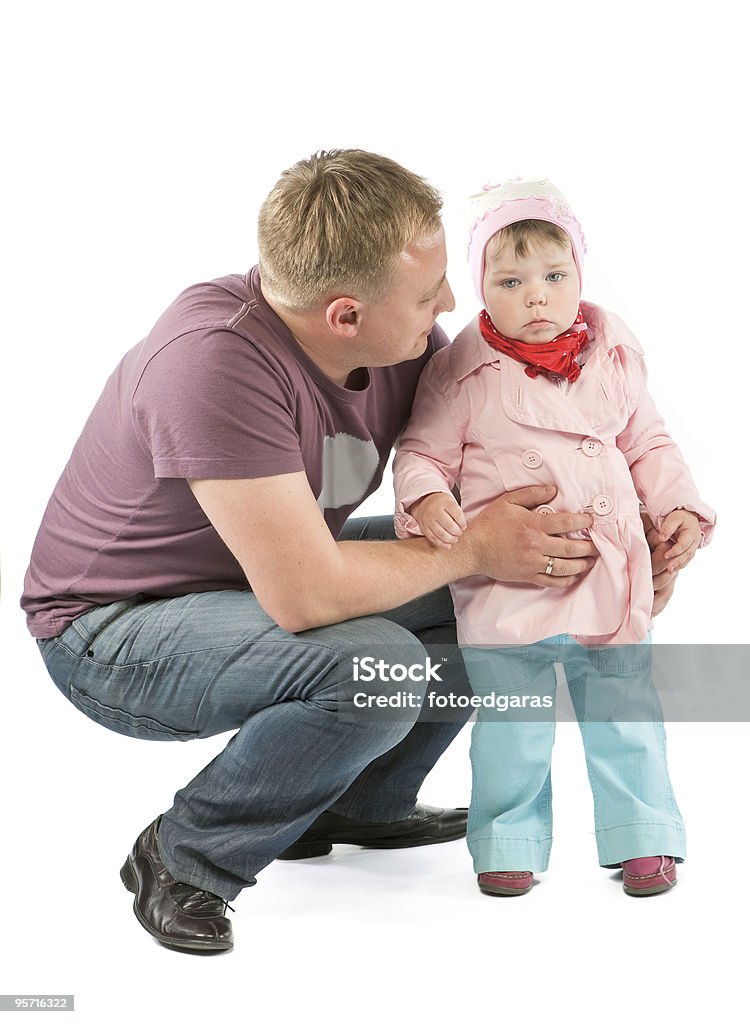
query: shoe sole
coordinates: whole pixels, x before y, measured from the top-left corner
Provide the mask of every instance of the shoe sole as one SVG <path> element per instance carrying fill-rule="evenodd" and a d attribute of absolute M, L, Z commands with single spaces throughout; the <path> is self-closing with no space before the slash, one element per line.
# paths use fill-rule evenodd
<path fill-rule="evenodd" d="M 429 845 L 435 845 L 453 841 L 465 837 L 465 831 L 457 835 L 429 838 L 422 837 L 412 840 L 375 840 L 364 843 L 355 839 L 312 842 L 290 848 L 277 856 L 276 860 L 297 860 L 323 856 L 327 855 L 332 852 L 333 845 L 354 845 L 366 849 L 403 849 Z"/>
<path fill-rule="evenodd" d="M 669 885 L 663 884 L 647 888 L 636 888 L 630 887 L 624 884 L 623 889 L 626 894 L 632 896 L 649 896 L 669 891 L 677 885 L 677 879 Z"/>
<path fill-rule="evenodd" d="M 487 895 L 498 897 L 511 897 L 524 895 L 531 891 L 530 889 L 514 890 L 490 890 L 482 887 L 481 892 Z"/>
<path fill-rule="evenodd" d="M 482 893 L 492 896 L 504 897 L 525 895 L 531 891 L 531 886 L 519 889 L 509 889 L 489 888 L 480 885 L 479 888 Z"/>
<path fill-rule="evenodd" d="M 172 940 L 164 936 L 150 925 L 142 916 L 137 905 L 137 897 L 138 893 L 137 882 L 131 858 L 129 855 L 119 872 L 123 884 L 128 891 L 135 894 L 136 898 L 133 902 L 133 910 L 136 917 L 143 928 L 162 945 L 174 950 L 203 953 L 222 952 L 233 948 L 233 943 L 224 941 L 208 942 L 198 939 Z"/>

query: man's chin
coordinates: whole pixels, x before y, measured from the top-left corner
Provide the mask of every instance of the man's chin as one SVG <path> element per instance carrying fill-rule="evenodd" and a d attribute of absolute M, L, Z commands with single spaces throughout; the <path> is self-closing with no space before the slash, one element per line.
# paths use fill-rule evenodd
<path fill-rule="evenodd" d="M 428 334 L 422 334 L 416 340 L 411 352 L 405 353 L 402 358 L 398 360 L 398 363 L 415 360 L 424 354 L 428 346 Z M 395 363 L 387 365 L 396 365 Z"/>
<path fill-rule="evenodd" d="M 422 355 L 427 349 L 430 332 L 420 335 L 417 341 L 417 355 Z"/>

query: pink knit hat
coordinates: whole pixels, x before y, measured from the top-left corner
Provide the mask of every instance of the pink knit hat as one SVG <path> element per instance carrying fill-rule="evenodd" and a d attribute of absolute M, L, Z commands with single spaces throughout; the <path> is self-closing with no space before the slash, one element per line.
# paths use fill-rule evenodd
<path fill-rule="evenodd" d="M 472 222 L 470 230 L 468 255 L 470 272 L 476 293 L 483 305 L 485 301 L 483 292 L 484 256 L 487 243 L 497 232 L 511 224 L 524 220 L 540 220 L 556 224 L 566 232 L 571 239 L 573 255 L 581 282 L 584 255 L 586 248 L 583 232 L 564 195 L 546 179 L 535 181 L 515 179 L 496 186 L 486 185 L 483 191 L 470 199 Z"/>

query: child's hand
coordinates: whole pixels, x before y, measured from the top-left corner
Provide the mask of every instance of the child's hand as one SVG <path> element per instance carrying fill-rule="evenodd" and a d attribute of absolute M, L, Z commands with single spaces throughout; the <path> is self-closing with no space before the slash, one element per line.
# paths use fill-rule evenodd
<path fill-rule="evenodd" d="M 702 536 L 698 517 L 695 513 L 682 509 L 676 509 L 665 518 L 659 531 L 659 541 L 664 542 L 671 539 L 673 545 L 663 556 L 668 563 L 668 570 L 673 573 L 688 563 L 692 558 L 699 545 Z"/>
<path fill-rule="evenodd" d="M 414 503 L 408 511 L 416 520 L 422 533 L 433 546 L 448 549 L 457 542 L 467 525 L 463 512 L 454 497 L 449 493 L 437 492 L 425 496 Z"/>

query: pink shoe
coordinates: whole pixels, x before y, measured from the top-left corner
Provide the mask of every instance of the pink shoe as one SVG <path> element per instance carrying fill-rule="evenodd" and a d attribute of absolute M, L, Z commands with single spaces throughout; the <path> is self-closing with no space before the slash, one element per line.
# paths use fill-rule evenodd
<path fill-rule="evenodd" d="M 477 879 L 480 890 L 486 894 L 496 896 L 512 896 L 525 894 L 530 891 L 533 881 L 533 873 L 526 871 L 502 871 L 500 872 L 484 872 L 479 874 Z"/>
<path fill-rule="evenodd" d="M 623 874 L 623 887 L 626 894 L 637 896 L 643 896 L 657 894 L 673 888 L 677 882 L 675 860 L 670 856 L 656 856 L 631 859 L 622 862 Z"/>

